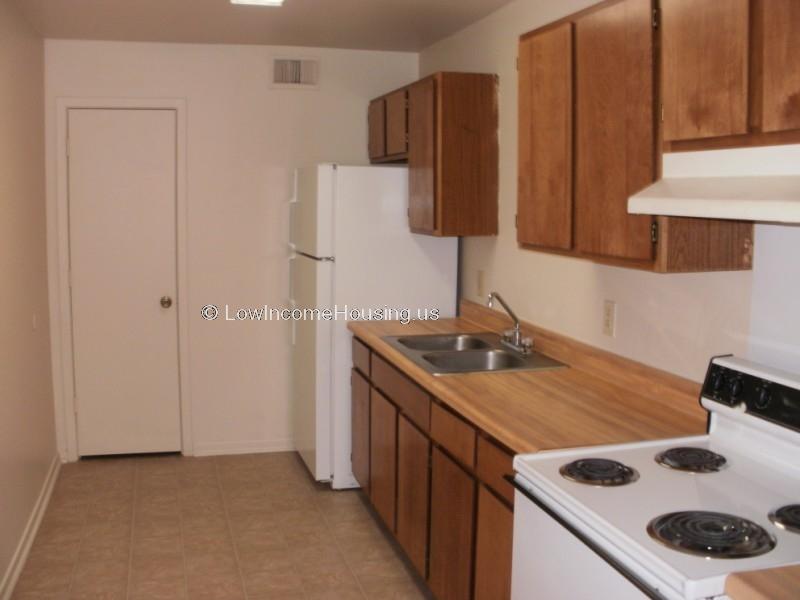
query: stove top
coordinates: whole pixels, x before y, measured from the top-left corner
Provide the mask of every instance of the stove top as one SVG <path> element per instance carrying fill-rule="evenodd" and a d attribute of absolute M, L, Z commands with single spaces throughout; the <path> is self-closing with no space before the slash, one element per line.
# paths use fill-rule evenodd
<path fill-rule="evenodd" d="M 514 457 L 517 483 L 617 559 L 641 573 L 650 573 L 681 598 L 705 598 L 724 595 L 725 579 L 731 572 L 765 569 L 800 563 L 800 463 L 796 458 L 800 449 L 800 377 L 732 358 L 713 359 L 703 389 L 701 403 L 711 414 L 708 435 L 666 440 L 551 451 Z"/>
<path fill-rule="evenodd" d="M 721 455 L 703 448 L 681 446 L 672 448 L 657 454 L 655 458 L 656 462 L 662 466 L 673 469 L 695 473 L 711 473 L 716 472 L 725 467 L 727 461 L 725 457 Z"/>
<path fill-rule="evenodd" d="M 758 556 L 772 550 L 776 544 L 775 538 L 759 525 L 751 521 L 729 514 L 706 511 L 683 511 L 665 514 L 654 519 L 648 524 L 647 531 L 650 536 L 667 547 L 682 552 L 706 558 L 721 558 L 734 559 Z"/>
<path fill-rule="evenodd" d="M 603 487 L 620 486 L 635 482 L 639 477 L 638 472 L 619 462 L 600 458 L 587 458 L 568 463 L 560 468 L 560 474 L 566 479 L 579 483 Z"/>
<path fill-rule="evenodd" d="M 787 531 L 796 533 L 800 533 L 800 504 L 794 504 L 781 507 L 769 513 L 769 519 L 777 526 Z"/>

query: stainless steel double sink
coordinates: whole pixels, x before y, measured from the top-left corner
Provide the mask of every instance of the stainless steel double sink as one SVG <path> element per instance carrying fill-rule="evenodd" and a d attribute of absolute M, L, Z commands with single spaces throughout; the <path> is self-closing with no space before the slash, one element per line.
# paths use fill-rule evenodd
<path fill-rule="evenodd" d="M 523 354 L 504 347 L 498 334 L 490 333 L 471 333 L 469 334 L 450 334 L 395 336 L 390 336 L 382 338 L 388 343 L 418 365 L 434 375 L 458 374 L 479 372 L 534 371 L 562 368 L 566 365 L 535 351 L 527 354 Z"/>

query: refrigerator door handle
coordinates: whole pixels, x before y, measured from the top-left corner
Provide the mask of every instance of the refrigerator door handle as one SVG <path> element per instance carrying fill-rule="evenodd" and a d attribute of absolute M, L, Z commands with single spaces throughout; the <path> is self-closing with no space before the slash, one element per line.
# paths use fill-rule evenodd
<path fill-rule="evenodd" d="M 325 256 L 319 257 L 300 251 L 295 251 L 296 254 L 303 257 L 320 262 L 335 262 L 335 258 L 331 256 Z"/>

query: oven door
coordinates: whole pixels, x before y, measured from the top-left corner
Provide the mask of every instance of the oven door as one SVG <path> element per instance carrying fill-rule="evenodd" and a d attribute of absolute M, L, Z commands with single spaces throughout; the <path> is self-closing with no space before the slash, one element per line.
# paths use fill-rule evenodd
<path fill-rule="evenodd" d="M 666 596 L 632 572 L 552 510 L 516 480 L 511 480 L 516 489 L 514 520 L 512 577 L 512 600 L 595 600 L 599 598 L 613 598 L 617 600 L 672 600 L 676 596 Z"/>

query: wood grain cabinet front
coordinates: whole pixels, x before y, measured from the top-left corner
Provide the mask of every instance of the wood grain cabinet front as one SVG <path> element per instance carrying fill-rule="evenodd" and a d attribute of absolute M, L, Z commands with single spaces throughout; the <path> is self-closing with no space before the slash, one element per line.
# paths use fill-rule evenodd
<path fill-rule="evenodd" d="M 573 243 L 573 23 L 566 22 L 521 39 L 519 46 L 519 92 L 518 189 L 517 238 L 521 244 L 547 248 L 571 250 Z"/>
<path fill-rule="evenodd" d="M 751 93 L 752 103 L 750 112 L 752 125 L 755 131 L 769 133 L 790 130 L 800 130 L 800 34 L 800 3 L 796 0 L 753 0 L 752 15 Z"/>
<path fill-rule="evenodd" d="M 748 116 L 748 70 L 749 0 L 661 0 L 664 139 L 670 141 L 724 136 L 747 133 Z"/>
<path fill-rule="evenodd" d="M 473 549 L 475 522 L 474 517 L 476 489 L 476 483 L 472 476 L 435 446 L 432 453 L 431 492 L 430 556 L 428 582 L 435 597 L 439 600 L 470 600 L 472 591 Z"/>
<path fill-rule="evenodd" d="M 512 542 L 513 536 L 513 510 L 496 497 L 484 486 L 480 486 L 478 496 L 475 568 L 475 589 L 474 600 L 509 600 L 511 593 Z"/>
<path fill-rule="evenodd" d="M 409 171 L 409 227 L 415 233 L 438 236 L 473 236 L 496 235 L 498 224 L 498 132 L 497 77 L 489 74 L 439 72 L 413 83 L 402 89 L 382 97 L 385 107 L 385 132 L 386 158 L 372 161 L 407 160 Z"/>
<path fill-rule="evenodd" d="M 379 392 L 373 388 L 370 395 L 370 482 L 369 495 L 372 504 L 390 531 L 395 532 L 396 501 L 397 447 L 397 408 Z"/>
<path fill-rule="evenodd" d="M 386 154 L 386 104 L 384 98 L 380 98 L 370 102 L 368 109 L 368 154 L 371 161 L 378 161 L 385 158 Z"/>
<path fill-rule="evenodd" d="M 430 459 L 430 442 L 426 435 L 418 429 L 402 414 L 398 421 L 397 448 L 397 518 L 396 535 L 398 541 L 419 573 L 424 577 L 426 575 L 428 538 Z"/>
<path fill-rule="evenodd" d="M 663 0 L 663 32 L 658 27 L 658 3 L 653 0 L 608 0 L 520 37 L 519 50 L 519 168 L 517 240 L 525 248 L 574 256 L 612 265 L 668 273 L 752 269 L 753 225 L 741 222 L 632 215 L 627 210 L 629 197 L 654 182 L 659 176 L 662 150 L 659 89 L 663 87 L 664 102 L 671 103 L 673 114 L 662 128 L 676 137 L 698 134 L 686 122 L 698 122 L 697 131 L 715 128 L 702 118 L 706 105 L 725 104 L 736 105 L 730 92 L 724 102 L 717 95 L 701 93 L 692 81 L 703 76 L 686 72 L 680 65 L 693 62 L 679 40 L 665 41 L 676 24 L 687 18 L 680 13 L 696 6 L 700 18 L 691 25 L 696 28 L 709 21 L 703 14 L 737 6 L 737 0 L 721 0 L 718 6 L 706 7 L 716 0 Z M 740 55 L 728 38 L 738 30 L 738 16 L 727 16 L 720 25 L 725 56 Z M 659 86 L 659 38 L 672 57 L 664 56 L 664 86 Z M 707 38 L 697 33 L 691 43 L 705 45 Z M 728 122 L 742 121 L 725 108 Z M 718 75 L 736 79 L 730 69 Z"/>
<path fill-rule="evenodd" d="M 370 470 L 370 383 L 358 370 L 353 369 L 351 375 L 351 391 L 352 395 L 351 418 L 351 458 L 353 474 L 356 480 L 368 495 L 370 488 L 369 482 Z"/>

